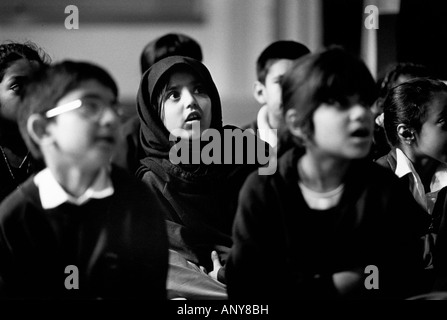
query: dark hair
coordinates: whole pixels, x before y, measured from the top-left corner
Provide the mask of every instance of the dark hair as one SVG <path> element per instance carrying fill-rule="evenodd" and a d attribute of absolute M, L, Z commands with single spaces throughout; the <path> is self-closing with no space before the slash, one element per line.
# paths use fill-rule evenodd
<path fill-rule="evenodd" d="M 156 62 L 166 57 L 177 55 L 189 57 L 202 62 L 203 58 L 201 47 L 197 41 L 190 37 L 179 33 L 169 33 L 150 42 L 146 45 L 140 57 L 141 71 L 142 74 Z"/>
<path fill-rule="evenodd" d="M 382 79 L 378 81 L 379 91 L 379 96 L 377 102 L 377 106 L 379 109 L 383 109 L 382 105 L 385 98 L 389 91 L 394 87 L 399 84 L 399 78 L 403 76 L 409 79 L 424 77 L 432 77 L 433 75 L 429 68 L 425 65 L 408 62 L 401 62 L 394 65 L 386 72 Z"/>
<path fill-rule="evenodd" d="M 34 144 L 27 131 L 27 120 L 31 114 L 43 113 L 55 107 L 60 99 L 73 90 L 77 88 L 84 82 L 90 80 L 95 80 L 111 90 L 116 97 L 118 96 L 118 89 L 116 83 L 108 72 L 99 66 L 84 62 L 64 61 L 53 65 L 42 68 L 35 73 L 31 78 L 30 82 L 23 91 L 20 97 L 20 103 L 18 119 L 19 128 L 23 138 L 29 149 L 36 158 L 40 158 L 41 154 L 38 146 Z"/>
<path fill-rule="evenodd" d="M 11 42 L 7 42 L 0 45 L 0 81 L 2 81 L 6 70 L 12 63 L 18 60 L 22 59 L 26 59 L 30 61 L 36 61 L 41 65 L 45 65 L 50 64 L 51 60 L 48 54 L 46 53 L 34 43 L 28 41 L 24 43 Z"/>
<path fill-rule="evenodd" d="M 281 40 L 272 43 L 263 50 L 257 59 L 256 66 L 257 78 L 261 83 L 265 83 L 266 76 L 271 65 L 278 60 L 281 59 L 295 60 L 311 52 L 306 46 L 296 41 Z"/>
<path fill-rule="evenodd" d="M 399 146 L 399 138 L 397 132 L 397 125 L 404 124 L 417 132 L 420 132 L 422 125 L 426 121 L 429 107 L 435 94 L 441 92 L 447 92 L 447 85 L 441 81 L 427 78 L 416 78 L 396 86 L 391 89 L 383 103 L 384 115 L 384 126 L 388 143 L 392 146 Z"/>
<path fill-rule="evenodd" d="M 341 47 L 336 46 L 333 46 L 321 52 L 308 55 L 296 61 L 293 66 L 285 75 L 282 82 L 282 99 L 284 108 L 283 111 L 285 115 L 289 109 L 293 108 L 297 110 L 298 124 L 303 129 L 304 133 L 308 135 L 313 134 L 314 128 L 312 118 L 315 111 L 322 103 L 332 103 L 337 102 L 344 106 L 348 104 L 348 98 L 354 95 L 358 95 L 359 100 L 367 106 L 371 106 L 377 97 L 377 92 L 375 82 L 369 70 L 361 59 L 351 54 Z"/>

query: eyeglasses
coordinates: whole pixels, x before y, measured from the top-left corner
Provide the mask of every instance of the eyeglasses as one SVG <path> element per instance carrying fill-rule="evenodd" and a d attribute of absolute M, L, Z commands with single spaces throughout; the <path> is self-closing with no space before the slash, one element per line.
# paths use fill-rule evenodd
<path fill-rule="evenodd" d="M 80 114 L 86 118 L 96 121 L 100 119 L 106 109 L 109 108 L 119 117 L 123 117 L 123 109 L 121 105 L 117 104 L 107 104 L 97 98 L 86 98 L 82 99 L 78 99 L 56 107 L 45 112 L 45 118 L 52 118 L 64 113 L 74 110 L 79 109 Z"/>

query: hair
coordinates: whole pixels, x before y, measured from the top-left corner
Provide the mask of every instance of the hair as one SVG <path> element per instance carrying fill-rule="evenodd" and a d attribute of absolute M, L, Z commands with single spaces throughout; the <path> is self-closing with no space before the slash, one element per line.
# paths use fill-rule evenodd
<path fill-rule="evenodd" d="M 423 124 L 427 119 L 428 110 L 435 95 L 441 92 L 447 92 L 447 85 L 441 81 L 427 78 L 415 78 L 399 85 L 391 89 L 383 103 L 384 113 L 384 126 L 386 135 L 388 142 L 391 146 L 398 146 L 400 142 L 397 131 L 398 124 L 403 124 L 407 126 L 411 129 L 420 132 Z"/>
<path fill-rule="evenodd" d="M 41 65 L 47 65 L 51 63 L 51 59 L 47 53 L 46 53 L 34 43 L 29 41 L 24 43 L 10 42 L 4 43 L 0 45 L 0 81 L 2 81 L 5 73 L 6 69 L 13 64 L 16 60 L 26 59 L 30 61 L 35 61 Z"/>
<path fill-rule="evenodd" d="M 104 69 L 96 65 L 86 62 L 76 62 L 67 60 L 56 64 L 42 68 L 33 75 L 30 82 L 20 96 L 20 106 L 18 118 L 19 129 L 26 144 L 33 155 L 38 159 L 41 157 L 39 146 L 29 137 L 27 130 L 27 121 L 30 115 L 39 113 L 42 114 L 56 106 L 59 100 L 72 91 L 79 87 L 84 81 L 94 80 L 111 89 L 116 98 L 118 95 L 118 89 L 116 83 L 109 73 Z"/>
<path fill-rule="evenodd" d="M 269 70 L 272 64 L 278 60 L 282 59 L 295 60 L 311 52 L 306 46 L 296 41 L 281 40 L 272 43 L 263 50 L 259 56 L 256 63 L 256 67 L 257 77 L 258 81 L 265 84 L 265 80 Z"/>
<path fill-rule="evenodd" d="M 382 79 L 378 81 L 379 91 L 379 96 L 377 102 L 379 109 L 383 109 L 383 102 L 387 95 L 390 90 L 394 87 L 399 84 L 399 78 L 403 76 L 407 77 L 409 79 L 424 77 L 432 77 L 433 75 L 429 68 L 425 65 L 408 62 L 401 62 L 394 65 L 387 71 Z"/>
<path fill-rule="evenodd" d="M 142 74 L 158 61 L 166 57 L 176 55 L 185 56 L 201 61 L 203 60 L 202 50 L 201 47 L 197 41 L 190 37 L 180 33 L 169 33 L 150 42 L 145 46 L 140 57 L 141 72 Z"/>
<path fill-rule="evenodd" d="M 283 113 L 285 115 L 288 110 L 293 108 L 297 111 L 297 125 L 301 127 L 305 135 L 310 136 L 314 133 L 314 125 L 312 119 L 315 110 L 323 103 L 332 103 L 336 102 L 345 107 L 348 103 L 348 98 L 354 95 L 358 95 L 359 101 L 367 106 L 371 106 L 377 97 L 377 90 L 374 79 L 363 61 L 359 58 L 351 54 L 341 47 L 337 46 L 332 46 L 325 50 L 317 53 L 308 55 L 296 61 L 293 66 L 285 75 L 282 82 Z"/>

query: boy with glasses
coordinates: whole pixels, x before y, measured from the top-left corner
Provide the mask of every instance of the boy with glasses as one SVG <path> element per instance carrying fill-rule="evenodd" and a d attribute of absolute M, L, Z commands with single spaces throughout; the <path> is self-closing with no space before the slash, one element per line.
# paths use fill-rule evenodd
<path fill-rule="evenodd" d="M 22 95 L 19 117 L 19 126 L 24 139 L 34 157 L 45 160 L 46 168 L 27 180 L 18 191 L 11 194 L 0 207 L 0 294 L 1 298 L 64 299 L 130 299 L 134 298 L 165 299 L 168 252 L 166 231 L 159 204 L 160 200 L 147 191 L 143 184 L 118 167 L 109 164 L 118 144 L 120 121 L 120 108 L 117 102 L 118 90 L 115 82 L 105 70 L 89 63 L 65 61 L 44 69 L 36 74 Z M 76 270 L 76 274 L 66 275 L 66 267 Z M 70 275 L 72 284 L 67 286 L 67 280 Z"/>

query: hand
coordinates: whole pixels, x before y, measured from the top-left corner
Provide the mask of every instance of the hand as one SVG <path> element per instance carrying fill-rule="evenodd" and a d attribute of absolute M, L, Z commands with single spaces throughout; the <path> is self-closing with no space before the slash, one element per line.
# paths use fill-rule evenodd
<path fill-rule="evenodd" d="M 223 266 L 222 265 L 220 262 L 219 256 L 217 252 L 216 251 L 212 251 L 211 253 L 211 257 L 213 264 L 213 270 L 207 274 L 215 280 L 218 281 L 217 277 L 219 269 Z"/>
<path fill-rule="evenodd" d="M 363 285 L 363 274 L 361 269 L 352 269 L 354 270 L 349 270 L 336 273 L 333 274 L 333 281 L 336 288 L 340 295 L 345 295 L 349 294 L 353 292 Z"/>

